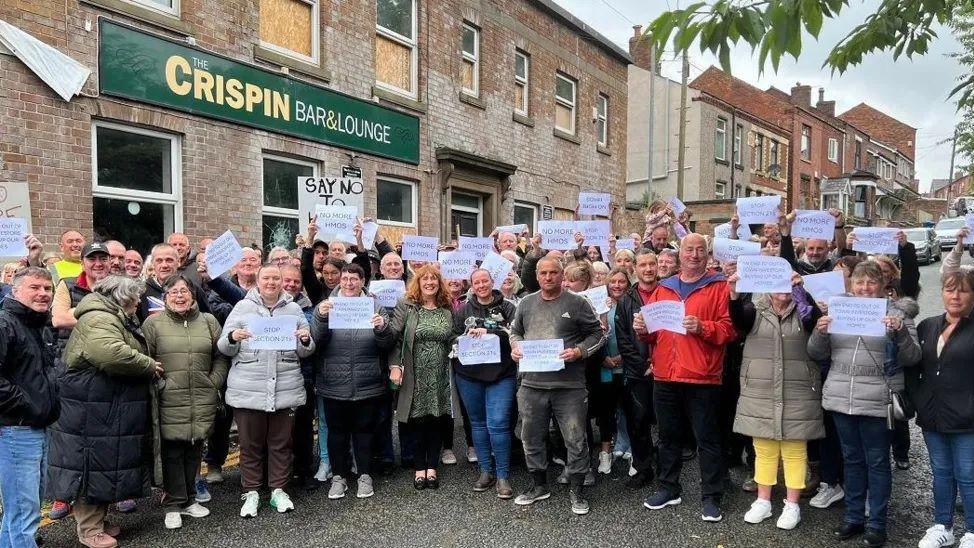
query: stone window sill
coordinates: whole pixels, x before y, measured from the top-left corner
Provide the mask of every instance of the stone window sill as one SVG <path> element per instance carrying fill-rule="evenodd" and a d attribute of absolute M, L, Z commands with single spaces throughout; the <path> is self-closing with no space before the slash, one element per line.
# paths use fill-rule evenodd
<path fill-rule="evenodd" d="M 574 135 L 566 132 L 557 128 L 556 127 L 553 131 L 554 136 L 559 138 L 573 143 L 577 145 L 581 145 L 581 140 Z"/>
<path fill-rule="evenodd" d="M 535 127 L 535 121 L 533 117 L 528 116 L 515 112 L 512 115 L 513 122 L 514 121 L 529 127 Z"/>
<path fill-rule="evenodd" d="M 159 28 L 185 36 L 192 36 L 195 32 L 193 25 L 185 22 L 176 16 L 162 13 L 154 10 L 121 0 L 79 0 L 83 3 L 138 19 Z"/>
<path fill-rule="evenodd" d="M 604 154 L 604 155 L 608 156 L 612 156 L 612 154 L 608 147 L 603 145 L 597 145 L 596 149 L 598 153 Z"/>
<path fill-rule="evenodd" d="M 459 98 L 460 102 L 470 105 L 483 110 L 486 110 L 486 103 L 480 98 L 463 91 L 459 92 Z"/>
<path fill-rule="evenodd" d="M 331 72 L 321 66 L 305 62 L 292 58 L 259 45 L 254 45 L 253 50 L 253 55 L 255 59 L 283 67 L 287 67 L 290 70 L 328 82 L 331 80 Z"/>
<path fill-rule="evenodd" d="M 394 92 L 386 90 L 377 86 L 372 86 L 371 92 L 373 97 L 404 107 L 417 112 L 423 113 L 427 113 L 427 106 L 424 102 L 409 98 Z"/>

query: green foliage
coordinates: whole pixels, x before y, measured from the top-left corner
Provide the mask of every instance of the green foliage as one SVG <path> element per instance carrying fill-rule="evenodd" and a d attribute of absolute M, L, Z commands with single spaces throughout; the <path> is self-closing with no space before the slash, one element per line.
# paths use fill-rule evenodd
<path fill-rule="evenodd" d="M 957 9 L 950 24 L 952 30 L 961 47 L 960 51 L 948 55 L 965 68 L 967 74 L 958 78 L 958 84 L 951 93 L 956 99 L 960 120 L 956 127 L 956 153 L 961 160 L 958 164 L 962 170 L 970 173 L 974 167 L 974 108 L 974 51 L 974 4 L 967 3 Z"/>

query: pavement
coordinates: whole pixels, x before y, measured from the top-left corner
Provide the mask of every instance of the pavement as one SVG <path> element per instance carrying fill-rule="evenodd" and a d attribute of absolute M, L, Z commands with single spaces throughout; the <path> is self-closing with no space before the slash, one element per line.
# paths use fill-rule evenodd
<path fill-rule="evenodd" d="M 353 481 L 347 497 L 333 502 L 327 498 L 327 484 L 310 494 L 297 487 L 289 490 L 297 510 L 281 515 L 268 506 L 269 493 L 263 491 L 259 517 L 245 520 L 239 517 L 239 477 L 235 469 L 226 471 L 227 482 L 212 487 L 211 516 L 198 520 L 185 518 L 182 530 L 166 531 L 158 496 L 140 502 L 138 510 L 131 514 L 110 513 L 109 521 L 120 524 L 123 532 L 119 539 L 121 546 L 162 547 L 247 546 L 254 548 L 308 546 L 491 546 L 545 548 L 588 546 L 759 547 L 771 546 L 812 547 L 861 546 L 856 542 L 839 543 L 831 540 L 831 528 L 841 523 L 842 503 L 822 511 L 802 504 L 802 523 L 793 531 L 779 531 L 774 523 L 782 507 L 783 490 L 776 489 L 773 498 L 775 517 L 755 526 L 742 522 L 754 495 L 739 490 L 745 475 L 744 469 L 732 469 L 723 503 L 724 521 L 707 524 L 700 519 L 699 473 L 695 462 L 688 463 L 683 472 L 684 504 L 654 512 L 643 507 L 642 501 L 656 486 L 636 491 L 625 487 L 626 467 L 619 461 L 610 476 L 599 475 L 598 483 L 585 491 L 593 509 L 586 517 L 571 514 L 566 487 L 553 482 L 559 467 L 551 469 L 552 498 L 524 508 L 496 498 L 492 492 L 474 493 L 470 488 L 479 471 L 464 459 L 462 431 L 458 430 L 456 446 L 460 465 L 440 467 L 441 488 L 437 491 L 415 491 L 411 484 L 412 473 L 398 468 L 389 476 L 375 478 L 375 495 L 368 499 L 355 499 Z M 931 473 L 919 429 L 912 427 L 911 470 L 893 472 L 893 494 L 889 518 L 889 547 L 914 546 L 930 523 L 932 510 Z M 922 267 L 921 319 L 943 312 L 939 294 L 939 263 Z M 42 528 L 48 547 L 77 546 L 72 517 Z M 530 483 L 524 467 L 517 466 L 512 479 L 517 493 Z"/>

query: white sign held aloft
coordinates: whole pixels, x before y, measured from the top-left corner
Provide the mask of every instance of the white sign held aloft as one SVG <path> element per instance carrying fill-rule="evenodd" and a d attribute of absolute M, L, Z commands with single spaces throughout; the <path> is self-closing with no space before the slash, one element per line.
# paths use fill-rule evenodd
<path fill-rule="evenodd" d="M 674 232 L 678 239 L 681 239 L 688 235 L 689 233 L 684 226 L 680 223 L 674 223 L 673 228 Z"/>
<path fill-rule="evenodd" d="M 842 272 L 830 271 L 817 274 L 812 274 L 803 276 L 803 286 L 808 293 L 811 294 L 814 300 L 827 303 L 831 297 L 843 295 L 846 291 Z"/>
<path fill-rule="evenodd" d="M 574 238 L 574 234 L 576 230 L 574 221 L 538 221 L 538 232 L 542 237 L 541 248 L 549 250 L 569 250 L 577 247 Z"/>
<path fill-rule="evenodd" d="M 27 223 L 25 219 L 9 217 L 0 217 L 0 257 L 24 257 L 29 253 L 25 243 L 25 236 L 27 232 Z"/>
<path fill-rule="evenodd" d="M 598 215 L 607 216 L 610 214 L 611 202 L 611 195 L 606 193 L 580 192 L 579 195 L 579 214 L 586 215 Z"/>
<path fill-rule="evenodd" d="M 494 250 L 494 240 L 490 237 L 470 237 L 460 236 L 458 239 L 458 250 L 472 254 L 476 261 L 482 261 L 486 256 Z"/>
<path fill-rule="evenodd" d="M 833 334 L 838 334 L 883 337 L 886 333 L 886 327 L 883 321 L 887 311 L 887 298 L 840 297 L 831 297 L 828 302 L 828 315 L 832 320 L 829 325 L 828 333 Z"/>
<path fill-rule="evenodd" d="M 515 225 L 508 225 L 500 226 L 496 227 L 496 231 L 498 235 L 503 233 L 508 232 L 515 234 L 516 236 L 520 236 L 523 232 L 527 230 L 527 224 L 517 224 Z"/>
<path fill-rule="evenodd" d="M 385 279 L 383 280 L 374 280 L 370 282 L 368 290 L 375 296 L 380 306 L 388 308 L 394 308 L 405 293 L 405 282 L 400 279 Z"/>
<path fill-rule="evenodd" d="M 25 182 L 0 182 L 0 217 L 7 217 L 20 218 L 25 220 L 27 224 L 26 232 L 32 232 L 31 226 L 31 207 L 29 195 L 29 185 Z"/>
<path fill-rule="evenodd" d="M 490 252 L 482 262 L 481 267 L 489 271 L 493 284 L 493 289 L 499 290 L 507 276 L 513 270 L 513 263 L 502 256 L 494 252 Z"/>
<path fill-rule="evenodd" d="M 686 209 L 686 205 L 677 197 L 673 197 L 669 200 L 669 204 L 672 210 L 677 217 L 683 213 Z"/>
<path fill-rule="evenodd" d="M 333 305 L 329 313 L 329 329 L 373 329 L 372 317 L 375 313 L 375 301 L 369 296 L 349 297 L 342 297 L 338 296 L 329 298 Z"/>
<path fill-rule="evenodd" d="M 900 229 L 896 228 L 868 227 L 858 227 L 853 230 L 854 239 L 853 246 L 853 250 L 861 252 L 887 254 L 898 254 L 898 242 L 896 237 Z"/>
<path fill-rule="evenodd" d="M 737 274 L 739 278 L 736 284 L 736 290 L 740 293 L 790 293 L 792 289 L 792 268 L 790 263 L 782 257 L 757 255 L 744 255 L 737 258 Z"/>
<path fill-rule="evenodd" d="M 437 260 L 438 239 L 434 237 L 419 236 L 413 235 L 403 235 L 402 254 L 402 259 L 408 261 L 419 261 L 432 262 Z"/>
<path fill-rule="evenodd" d="M 974 213 L 969 213 L 965 214 L 965 225 L 970 231 L 974 232 Z"/>
<path fill-rule="evenodd" d="M 754 224 L 777 223 L 779 211 L 778 208 L 781 201 L 781 196 L 775 195 L 767 195 L 769 196 L 749 197 L 745 197 L 737 198 L 736 204 L 738 217 L 741 224 Z"/>
<path fill-rule="evenodd" d="M 714 238 L 722 238 L 731 239 L 731 223 L 725 223 L 714 227 Z M 752 234 L 748 225 L 746 224 L 739 224 L 737 232 L 737 239 L 745 241 L 750 240 Z"/>
<path fill-rule="evenodd" d="M 248 347 L 253 350 L 296 350 L 296 342 L 297 316 L 272 316 L 268 317 L 254 316 L 248 323 L 247 329 L 252 335 L 248 340 Z"/>
<path fill-rule="evenodd" d="M 734 240 L 723 238 L 714 238 L 713 243 L 713 257 L 717 260 L 723 262 L 735 262 L 740 255 L 761 255 L 761 243 L 742 240 Z"/>
<path fill-rule="evenodd" d="M 441 275 L 448 280 L 468 280 L 476 265 L 474 257 L 469 252 L 456 251 L 451 252 L 440 252 L 438 258 L 440 265 Z"/>
<path fill-rule="evenodd" d="M 821 239 L 829 241 L 833 240 L 834 236 L 835 224 L 836 218 L 827 211 L 811 210 L 797 210 L 795 219 L 792 225 L 791 234 L 794 237 L 817 239 Z"/>
<path fill-rule="evenodd" d="M 681 301 L 667 301 L 669 300 L 651 303 L 640 308 L 647 330 L 650 333 L 661 330 L 669 331 L 680 334 L 686 334 L 686 330 L 683 326 L 683 322 L 685 315 L 685 304 Z"/>
<path fill-rule="evenodd" d="M 623 238 L 617 239 L 615 246 L 617 251 L 622 249 L 635 250 L 635 242 L 631 238 L 625 237 Z"/>
<path fill-rule="evenodd" d="M 364 211 L 364 186 L 362 178 L 318 177 L 298 177 L 297 181 L 298 189 L 298 207 L 302 222 L 309 220 L 314 213 L 317 205 L 331 205 L 355 207 L 357 211 Z"/>
<path fill-rule="evenodd" d="M 600 285 L 578 293 L 587 299 L 592 305 L 595 310 L 596 314 L 604 314 L 608 312 L 610 308 L 608 300 L 607 286 Z"/>
<path fill-rule="evenodd" d="M 471 365 L 497 363 L 501 361 L 500 350 L 500 341 L 498 336 L 493 334 L 486 334 L 480 337 L 462 336 L 458 338 L 458 359 L 462 365 Z"/>
<path fill-rule="evenodd" d="M 379 226 L 374 220 L 362 221 L 362 235 L 363 245 L 366 250 L 371 249 L 374 245 Z"/>
<path fill-rule="evenodd" d="M 518 365 L 519 372 L 553 372 L 565 369 L 565 362 L 557 356 L 564 350 L 564 344 L 562 339 L 546 339 L 542 340 L 520 341 L 518 344 L 521 351 L 522 357 Z"/>
<path fill-rule="evenodd" d="M 357 220 L 358 210 L 355 206 L 324 205 L 318 204 L 315 209 L 317 231 L 316 240 L 325 241 L 339 240 L 344 242 L 355 243 L 354 228 Z"/>
<path fill-rule="evenodd" d="M 205 260 L 208 275 L 212 280 L 231 269 L 243 256 L 242 248 L 235 237 L 232 232 L 228 230 L 220 236 L 214 240 L 207 246 Z"/>
<path fill-rule="evenodd" d="M 611 234 L 611 223 L 607 220 L 593 220 L 591 221 L 578 221 L 575 223 L 577 231 L 583 235 L 584 239 L 584 245 L 589 246 L 608 246 L 609 237 Z"/>

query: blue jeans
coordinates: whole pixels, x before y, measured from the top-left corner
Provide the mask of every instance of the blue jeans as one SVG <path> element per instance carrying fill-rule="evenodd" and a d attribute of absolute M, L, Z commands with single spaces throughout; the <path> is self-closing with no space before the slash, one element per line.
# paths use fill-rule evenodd
<path fill-rule="evenodd" d="M 513 376 L 503 378 L 491 383 L 475 381 L 456 374 L 455 379 L 458 392 L 464 403 L 471 424 L 473 441 L 482 472 L 494 474 L 500 479 L 508 479 L 510 475 L 510 459 L 512 428 L 511 410 L 515 391 L 515 380 Z"/>
<path fill-rule="evenodd" d="M 316 401 L 318 424 L 318 435 L 319 457 L 321 463 L 326 463 L 330 466 L 328 447 L 327 443 L 328 437 L 328 429 L 325 417 L 324 404 L 324 398 L 320 397 L 315 397 Z"/>
<path fill-rule="evenodd" d="M 832 414 L 840 442 L 844 461 L 845 522 L 851 524 L 865 524 L 868 528 L 885 531 L 892 481 L 890 462 L 891 431 L 887 427 L 886 418 L 849 415 L 841 413 Z M 867 522 L 865 515 L 865 502 L 868 490 L 870 514 Z"/>
<path fill-rule="evenodd" d="M 41 518 L 40 505 L 44 474 L 46 471 L 47 443 L 44 429 L 25 426 L 2 426 L 0 430 L 0 497 L 2 497 L 3 513 L 0 525 L 0 548 L 19 548 L 36 546 L 34 538 Z"/>
<path fill-rule="evenodd" d="M 927 447 L 933 474 L 934 516 L 935 523 L 944 525 L 948 530 L 953 526 L 954 504 L 959 489 L 964 508 L 965 524 L 968 531 L 974 531 L 974 433 L 947 434 L 924 430 L 923 435 Z"/>

